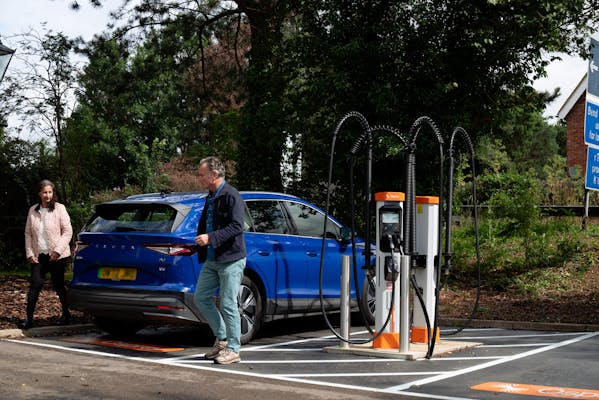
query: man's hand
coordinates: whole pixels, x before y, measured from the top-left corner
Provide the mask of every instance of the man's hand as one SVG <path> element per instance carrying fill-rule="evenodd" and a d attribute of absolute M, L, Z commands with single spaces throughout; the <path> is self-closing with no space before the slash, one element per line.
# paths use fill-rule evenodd
<path fill-rule="evenodd" d="M 194 239 L 195 243 L 199 246 L 205 246 L 209 244 L 209 235 L 207 234 L 203 234 L 196 236 Z"/>

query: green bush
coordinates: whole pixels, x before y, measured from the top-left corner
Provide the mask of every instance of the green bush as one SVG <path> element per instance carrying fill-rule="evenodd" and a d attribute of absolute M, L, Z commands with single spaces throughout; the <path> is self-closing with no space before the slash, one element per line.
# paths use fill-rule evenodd
<path fill-rule="evenodd" d="M 489 206 L 489 219 L 495 222 L 493 233 L 503 237 L 507 237 L 515 235 L 526 235 L 539 220 L 540 188 L 539 182 L 531 176 L 512 173 L 498 173 L 484 176 L 479 180 L 481 188 L 480 193 L 484 203 Z"/>
<path fill-rule="evenodd" d="M 554 190 L 557 185 L 547 182 L 543 185 L 533 174 L 518 174 L 510 172 L 493 172 L 478 178 L 479 204 L 484 204 L 486 211 L 479 220 L 479 230 L 481 262 L 481 271 L 484 286 L 494 290 L 515 290 L 536 294 L 549 289 L 561 290 L 568 287 L 569 277 L 580 277 L 595 261 L 588 247 L 592 242 L 587 238 L 597 230 L 590 226 L 589 231 L 582 231 L 577 217 L 541 217 L 539 205 L 548 198 L 547 190 Z M 475 245 L 474 226 L 470 213 L 460 216 L 461 224 L 452 228 L 453 262 L 453 273 L 449 283 L 459 285 L 474 285 L 476 281 L 477 267 Z M 563 182 L 565 175 L 555 174 L 553 179 Z"/>

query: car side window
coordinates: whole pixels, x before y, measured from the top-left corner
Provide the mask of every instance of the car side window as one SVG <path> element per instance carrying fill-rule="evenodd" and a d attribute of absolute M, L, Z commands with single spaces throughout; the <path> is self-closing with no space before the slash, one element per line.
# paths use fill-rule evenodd
<path fill-rule="evenodd" d="M 253 222 L 251 216 L 247 207 L 245 207 L 244 217 L 244 221 L 243 226 L 245 232 L 252 231 L 253 231 L 252 226 L 253 226 Z"/>
<path fill-rule="evenodd" d="M 297 229 L 298 235 L 312 237 L 322 237 L 325 215 L 313 208 L 301 203 L 289 201 L 285 203 L 292 221 Z M 340 236 L 340 228 L 330 220 L 328 220 L 326 232 L 326 238 L 338 239 Z"/>
<path fill-rule="evenodd" d="M 271 201 L 266 200 L 262 201 L 245 201 L 253 224 L 254 231 L 261 233 L 269 233 L 286 234 L 289 232 L 285 215 L 278 201 Z"/>

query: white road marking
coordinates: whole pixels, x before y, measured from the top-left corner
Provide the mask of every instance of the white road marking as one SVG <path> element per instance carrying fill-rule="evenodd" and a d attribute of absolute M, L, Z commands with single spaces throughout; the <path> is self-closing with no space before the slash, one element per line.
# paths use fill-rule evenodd
<path fill-rule="evenodd" d="M 243 347 L 241 351 L 256 351 L 264 349 L 268 349 L 276 347 L 280 347 L 316 341 L 340 341 L 337 337 L 333 335 L 328 335 L 326 336 L 294 340 L 285 342 L 269 344 L 267 345 L 247 346 Z M 360 331 L 358 332 L 352 332 L 351 335 L 365 334 L 369 331 Z"/>
<path fill-rule="evenodd" d="M 417 386 L 421 386 L 505 363 L 575 343 L 599 335 L 599 332 L 585 333 L 565 333 L 534 335 L 519 335 L 499 336 L 499 338 L 567 336 L 579 335 L 572 339 L 548 345 L 526 352 L 506 357 L 478 357 L 434 358 L 428 361 L 475 360 L 492 359 L 492 361 L 454 371 L 389 373 L 329 374 L 269 374 L 255 373 L 222 368 L 214 365 L 212 361 L 203 359 L 203 353 L 163 359 L 148 359 L 141 357 L 126 356 L 91 350 L 73 348 L 45 343 L 39 343 L 22 340 L 8 339 L 1 339 L 11 342 L 107 357 L 145 362 L 201 370 L 214 371 L 236 375 L 264 378 L 329 387 L 379 393 L 387 393 L 440 400 L 472 400 L 467 398 L 413 392 L 408 389 Z M 357 376 L 421 376 L 428 375 L 431 376 L 403 384 L 385 388 L 370 387 L 311 380 L 305 378 Z M 391 362 L 407 362 L 400 359 L 377 359 L 362 358 L 358 359 L 314 360 L 293 360 L 293 363 L 304 362 L 318 363 Z M 243 348 L 242 351 L 263 351 L 269 348 L 278 351 L 283 351 L 282 346 L 313 341 L 321 341 L 332 336 L 306 339 L 268 345 Z M 251 364 L 255 363 L 270 364 L 279 363 L 272 361 L 246 361 L 242 360 L 242 364 Z M 488 337 L 470 337 L 474 339 L 488 339 Z"/>
<path fill-rule="evenodd" d="M 547 337 L 566 336 L 576 336 L 586 333 L 584 332 L 561 332 L 559 333 L 555 333 L 533 334 L 507 335 L 489 336 L 481 336 L 461 337 L 457 337 L 456 340 L 464 340 L 501 339 L 524 338 L 530 337 L 537 338 Z"/>
<path fill-rule="evenodd" d="M 404 384 L 387 388 L 386 391 L 393 392 L 399 392 L 409 389 L 414 386 L 420 386 L 439 381 L 451 378 L 468 373 L 480 370 L 537 354 L 575 343 L 599 335 L 599 332 L 593 332 L 575 338 L 560 342 L 551 344 L 544 347 L 532 350 L 522 353 L 502 358 L 482 364 L 443 374 L 433 377 L 411 382 Z"/>
<path fill-rule="evenodd" d="M 447 373 L 440 371 L 433 372 L 397 372 L 379 373 L 381 372 L 373 373 L 366 373 L 362 372 L 358 373 L 336 373 L 314 374 L 276 374 L 276 376 L 287 377 L 349 377 L 370 377 L 393 376 L 410 376 L 433 375 L 437 375 L 441 373 Z"/>

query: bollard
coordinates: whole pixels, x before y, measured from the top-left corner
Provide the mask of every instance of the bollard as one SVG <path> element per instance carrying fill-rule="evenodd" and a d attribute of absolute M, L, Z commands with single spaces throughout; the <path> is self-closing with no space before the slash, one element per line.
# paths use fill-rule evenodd
<path fill-rule="evenodd" d="M 340 310 L 340 333 L 343 340 L 340 341 L 340 347 L 345 348 L 349 348 L 350 315 L 350 256 L 346 255 L 342 256 L 341 271 L 341 287 Z"/>

